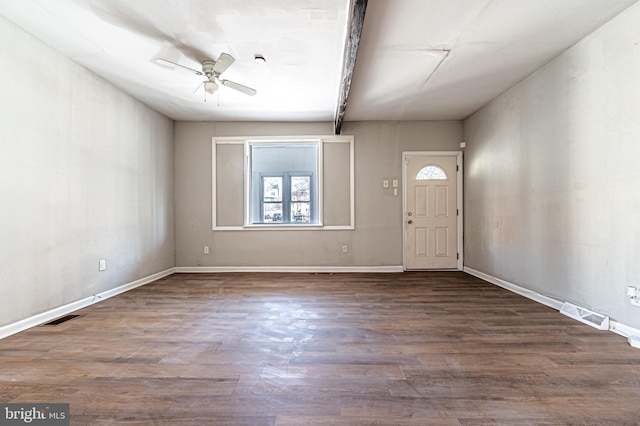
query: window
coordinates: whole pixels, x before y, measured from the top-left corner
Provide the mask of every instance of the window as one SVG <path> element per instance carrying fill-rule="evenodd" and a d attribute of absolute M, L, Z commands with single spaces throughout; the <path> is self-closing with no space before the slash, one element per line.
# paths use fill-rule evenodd
<path fill-rule="evenodd" d="M 261 210 L 261 214 L 257 223 L 311 223 L 311 213 L 312 209 L 311 196 L 311 175 L 301 175 L 287 172 L 280 176 L 261 176 L 261 194 L 260 198 L 262 205 Z"/>
<path fill-rule="evenodd" d="M 354 137 L 346 135 L 327 135 L 323 136 L 292 136 L 212 137 L 212 229 L 216 231 L 270 231 L 276 228 L 280 231 L 321 230 L 353 230 L 355 226 L 355 206 Z"/>
<path fill-rule="evenodd" d="M 250 209 L 249 224 L 285 224 L 289 225 L 304 224 L 319 224 L 318 206 L 319 202 L 317 183 L 319 165 L 318 142 L 293 141 L 280 143 L 268 142 L 249 142 L 251 184 L 249 201 Z"/>
<path fill-rule="evenodd" d="M 446 173 L 443 169 L 438 166 L 434 165 L 427 165 L 420 170 L 416 176 L 416 180 L 444 180 L 448 179 Z"/>

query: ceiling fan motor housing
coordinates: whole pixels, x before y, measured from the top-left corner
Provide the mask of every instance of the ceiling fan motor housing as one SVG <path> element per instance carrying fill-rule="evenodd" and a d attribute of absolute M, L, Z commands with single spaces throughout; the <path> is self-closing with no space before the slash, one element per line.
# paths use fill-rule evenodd
<path fill-rule="evenodd" d="M 214 69 L 215 63 L 214 61 L 207 60 L 202 62 L 202 68 L 203 72 L 207 77 L 211 77 L 215 75 Z"/>

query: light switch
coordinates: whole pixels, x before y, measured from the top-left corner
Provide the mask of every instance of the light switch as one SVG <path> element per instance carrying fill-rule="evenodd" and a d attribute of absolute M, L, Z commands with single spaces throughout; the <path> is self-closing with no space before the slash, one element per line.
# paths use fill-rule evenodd
<path fill-rule="evenodd" d="M 392 186 L 395 188 L 399 187 L 398 186 L 398 180 L 396 179 L 395 178 L 392 182 Z"/>
<path fill-rule="evenodd" d="M 389 186 L 389 181 L 385 179 L 384 181 L 383 179 L 383 188 L 388 188 Z"/>

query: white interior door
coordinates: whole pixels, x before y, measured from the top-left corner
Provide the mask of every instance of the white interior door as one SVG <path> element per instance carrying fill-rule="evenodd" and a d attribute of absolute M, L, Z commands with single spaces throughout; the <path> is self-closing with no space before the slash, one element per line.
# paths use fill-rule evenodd
<path fill-rule="evenodd" d="M 404 155 L 405 186 L 404 224 L 405 238 L 405 266 L 407 270 L 438 269 L 454 269 L 458 267 L 458 178 L 457 169 L 458 155 L 416 155 Z"/>

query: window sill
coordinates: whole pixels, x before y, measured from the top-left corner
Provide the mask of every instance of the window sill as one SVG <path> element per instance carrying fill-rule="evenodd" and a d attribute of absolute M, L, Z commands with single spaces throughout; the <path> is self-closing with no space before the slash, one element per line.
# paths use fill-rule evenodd
<path fill-rule="evenodd" d="M 299 230 L 303 229 L 308 230 L 314 230 L 323 229 L 323 224 L 312 224 L 304 223 L 306 224 L 286 223 L 280 224 L 250 224 L 242 226 L 244 229 L 261 230 Z"/>
<path fill-rule="evenodd" d="M 333 225 L 311 224 L 302 224 L 298 225 L 294 224 L 289 225 L 281 224 L 283 225 L 259 224 L 250 224 L 252 225 L 236 226 L 219 226 L 213 227 L 212 231 L 270 231 L 274 230 L 281 231 L 317 231 L 346 230 L 354 230 L 354 227 L 349 225 Z"/>

